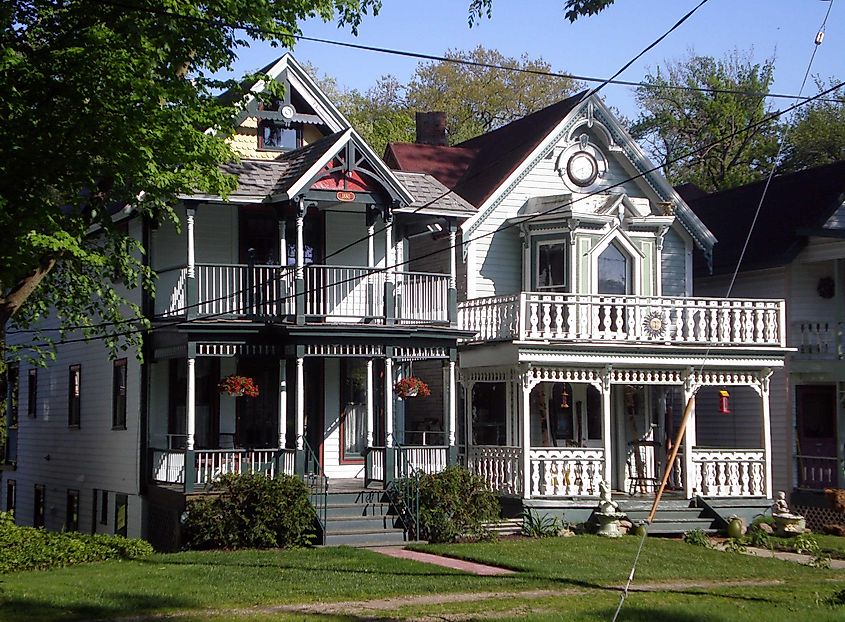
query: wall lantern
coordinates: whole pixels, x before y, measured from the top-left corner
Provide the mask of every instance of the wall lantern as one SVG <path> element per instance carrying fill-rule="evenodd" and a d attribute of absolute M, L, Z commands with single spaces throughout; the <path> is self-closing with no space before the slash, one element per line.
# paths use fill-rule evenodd
<path fill-rule="evenodd" d="M 726 414 L 730 414 L 731 412 L 729 402 L 729 392 L 726 390 L 719 390 L 719 413 Z"/>

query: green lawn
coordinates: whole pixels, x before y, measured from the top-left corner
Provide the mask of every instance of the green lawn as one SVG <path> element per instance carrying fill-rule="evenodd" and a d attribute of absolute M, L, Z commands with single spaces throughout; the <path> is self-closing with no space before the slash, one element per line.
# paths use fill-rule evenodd
<path fill-rule="evenodd" d="M 520 572 L 506 577 L 479 577 L 348 548 L 226 553 L 216 552 L 157 555 L 143 561 L 98 563 L 71 568 L 0 575 L 0 620 L 55 620 L 110 619 L 133 615 L 187 612 L 179 621 L 234 619 L 255 622 L 317 618 L 324 620 L 401 619 L 449 616 L 483 619 L 609 620 L 620 598 L 614 587 L 624 583 L 639 542 L 634 537 L 611 541 L 590 536 L 569 538 L 423 547 L 430 551 L 506 566 Z M 817 622 L 845 619 L 845 605 L 833 607 L 824 601 L 845 587 L 845 572 L 814 569 L 779 561 L 711 551 L 674 541 L 647 538 L 633 585 L 656 591 L 630 593 L 620 619 L 651 622 L 678 621 L 683 622 L 782 619 Z M 395 601 L 382 605 L 334 606 L 318 603 L 379 599 L 398 596 Z M 269 608 L 297 603 L 316 604 L 305 611 L 274 611 Z M 718 585 L 727 581 L 781 581 L 775 585 Z"/>

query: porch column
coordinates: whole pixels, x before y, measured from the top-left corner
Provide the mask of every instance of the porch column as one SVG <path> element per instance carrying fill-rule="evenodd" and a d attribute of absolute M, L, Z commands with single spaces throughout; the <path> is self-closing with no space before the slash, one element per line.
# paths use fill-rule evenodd
<path fill-rule="evenodd" d="M 446 410 L 448 422 L 448 436 L 447 440 L 448 448 L 448 464 L 455 464 L 457 460 L 456 431 L 457 431 L 457 397 L 456 364 L 454 359 L 457 353 L 452 348 L 446 372 L 447 377 L 446 388 Z"/>
<path fill-rule="evenodd" d="M 195 358 L 190 356 L 187 360 L 187 373 L 186 418 L 186 449 L 190 450 L 194 450 L 195 440 L 196 412 L 195 391 L 196 378 L 195 373 Z"/>
<path fill-rule="evenodd" d="M 385 324 L 395 324 L 395 266 L 396 262 L 394 254 L 393 241 L 393 215 L 389 206 L 385 206 L 383 213 L 383 218 L 385 226 L 385 268 L 384 305 Z"/>
<path fill-rule="evenodd" d="M 475 382 L 471 381 L 467 381 L 464 376 L 464 412 L 465 422 L 466 440 L 467 458 L 469 458 L 470 452 L 470 448 L 474 446 L 473 431 L 473 394 Z M 511 383 L 509 381 L 506 386 L 510 387 Z"/>
<path fill-rule="evenodd" d="M 300 452 L 304 450 L 304 435 L 305 431 L 304 424 L 304 357 L 297 355 L 296 362 L 296 393 L 295 397 L 296 415 L 296 449 Z"/>
<path fill-rule="evenodd" d="M 456 220 L 453 218 L 448 219 L 450 273 L 448 295 L 448 304 L 447 315 L 450 325 L 456 326 L 458 322 L 457 313 L 457 255 L 458 251 L 456 241 Z"/>
<path fill-rule="evenodd" d="M 191 204 L 186 204 L 186 225 L 187 247 L 186 270 L 186 316 L 190 319 L 196 317 L 197 313 L 198 291 L 198 286 L 196 278 L 195 255 L 195 218 L 196 208 Z"/>
<path fill-rule="evenodd" d="M 374 205 L 367 205 L 366 212 L 367 248 L 367 266 L 371 269 L 375 267 L 374 237 L 375 237 L 375 225 L 377 210 Z M 369 274 L 367 288 L 367 315 L 374 316 L 377 307 L 376 302 L 375 284 L 373 280 L 373 273 Z M 368 378 L 372 371 L 372 359 L 368 363 Z M 370 381 L 369 387 L 373 386 Z"/>
<path fill-rule="evenodd" d="M 385 370 L 384 386 L 385 404 L 385 446 L 389 448 L 394 446 L 394 422 L 393 399 L 393 362 L 392 357 L 388 356 L 384 360 Z"/>
<path fill-rule="evenodd" d="M 286 445 L 287 415 L 287 389 L 286 366 L 286 361 L 283 359 L 279 361 L 279 392 L 278 397 L 279 401 L 278 408 L 278 447 L 283 450 Z"/>
<path fill-rule="evenodd" d="M 685 494 L 687 498 L 692 498 L 695 493 L 695 483 L 696 477 L 694 472 L 693 453 L 693 449 L 696 443 L 696 409 L 695 404 L 693 404 L 686 427 L 683 441 Z M 691 383 L 685 383 L 683 392 L 684 408 L 696 392 Z"/>
<path fill-rule="evenodd" d="M 612 481 L 613 465 L 611 417 L 612 411 L 612 398 L 611 369 L 607 367 L 600 389 L 601 395 L 602 437 L 604 453 L 604 460 L 603 479 L 609 486 Z"/>
<path fill-rule="evenodd" d="M 765 494 L 767 499 L 772 499 L 772 457 L 771 452 L 772 448 L 771 435 L 770 406 L 770 383 L 769 381 L 772 371 L 767 369 L 761 375 L 760 387 L 762 424 L 763 432 L 765 464 Z"/>
<path fill-rule="evenodd" d="M 522 496 L 525 500 L 531 497 L 531 465 L 530 452 L 531 448 L 530 437 L 530 395 L 532 387 L 528 375 L 529 371 L 524 371 L 522 375 L 522 381 L 520 384 L 521 393 L 520 408 L 520 419 L 522 423 L 522 451 L 523 487 Z"/>
<path fill-rule="evenodd" d="M 296 236 L 295 261 L 296 323 L 302 326 L 305 322 L 305 306 L 306 300 L 305 293 L 304 270 L 304 218 L 306 209 L 303 197 L 298 197 L 293 200 L 296 207 Z"/>
<path fill-rule="evenodd" d="M 366 364 L 367 383 L 366 402 L 366 445 L 368 448 L 373 447 L 374 437 L 373 433 L 374 425 L 374 384 L 373 359 L 367 359 Z"/>

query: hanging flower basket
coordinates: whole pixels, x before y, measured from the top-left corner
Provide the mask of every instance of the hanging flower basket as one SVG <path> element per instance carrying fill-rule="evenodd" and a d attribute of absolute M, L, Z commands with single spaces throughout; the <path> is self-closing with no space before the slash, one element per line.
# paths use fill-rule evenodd
<path fill-rule="evenodd" d="M 245 376 L 229 375 L 221 380 L 218 385 L 218 391 L 235 397 L 257 397 L 259 394 L 259 388 L 253 379 Z"/>
<path fill-rule="evenodd" d="M 409 376 L 396 382 L 394 386 L 394 391 L 398 397 L 403 399 L 415 397 L 429 397 L 431 392 L 427 384 L 419 378 L 413 376 Z"/>

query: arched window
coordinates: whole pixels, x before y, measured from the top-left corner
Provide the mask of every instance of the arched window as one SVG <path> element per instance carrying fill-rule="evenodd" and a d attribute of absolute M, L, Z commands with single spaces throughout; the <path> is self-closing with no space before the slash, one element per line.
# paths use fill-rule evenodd
<path fill-rule="evenodd" d="M 599 255 L 597 264 L 598 278 L 598 294 L 613 294 L 622 295 L 630 293 L 631 283 L 631 263 L 627 254 L 613 242 Z"/>

